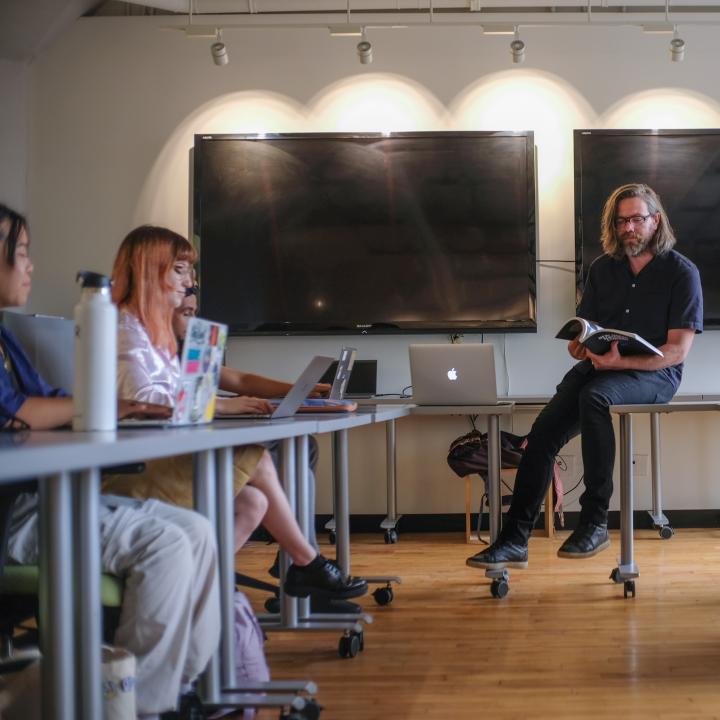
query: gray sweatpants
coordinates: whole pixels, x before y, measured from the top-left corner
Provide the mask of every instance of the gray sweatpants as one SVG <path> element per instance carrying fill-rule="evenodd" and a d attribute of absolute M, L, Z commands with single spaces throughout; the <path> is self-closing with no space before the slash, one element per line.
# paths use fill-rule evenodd
<path fill-rule="evenodd" d="M 115 644 L 132 652 L 137 657 L 137 710 L 139 714 L 159 713 L 175 708 L 181 683 L 194 679 L 204 668 L 220 640 L 220 610 L 215 539 L 210 523 L 199 514 L 154 500 L 141 501 L 104 496 L 100 512 L 103 571 L 124 579 L 124 593 L 119 625 L 114 638 Z M 10 559 L 21 564 L 37 564 L 38 554 L 36 496 L 21 496 L 16 509 L 8 548 Z"/>

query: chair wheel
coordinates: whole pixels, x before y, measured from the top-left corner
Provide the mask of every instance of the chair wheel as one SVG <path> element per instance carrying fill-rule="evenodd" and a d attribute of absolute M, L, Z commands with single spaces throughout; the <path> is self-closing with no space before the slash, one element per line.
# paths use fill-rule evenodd
<path fill-rule="evenodd" d="M 380 587 L 375 590 L 372 594 L 375 601 L 379 606 L 384 606 L 389 604 L 393 602 L 394 597 L 394 593 L 392 588 L 388 585 L 387 587 Z"/>
<path fill-rule="evenodd" d="M 270 597 L 264 602 L 264 607 L 267 612 L 271 614 L 278 614 L 280 611 L 280 602 L 278 597 Z"/>
<path fill-rule="evenodd" d="M 636 589 L 634 580 L 626 580 L 624 583 L 624 597 L 627 598 L 630 596 L 635 599 L 635 595 Z"/>
<path fill-rule="evenodd" d="M 612 571 L 609 577 L 614 583 L 618 583 L 622 582 L 621 578 L 619 576 L 619 568 L 615 567 Z"/>
<path fill-rule="evenodd" d="M 336 543 L 336 535 L 334 531 L 330 531 L 328 535 L 328 540 L 330 545 L 335 545 Z"/>
<path fill-rule="evenodd" d="M 398 532 L 394 529 L 387 529 L 384 535 L 384 539 L 386 544 L 396 544 L 398 541 Z"/>
<path fill-rule="evenodd" d="M 339 641 L 338 650 L 340 657 L 345 658 L 354 658 L 363 647 L 364 643 L 360 633 L 354 633 L 342 636 Z"/>
<path fill-rule="evenodd" d="M 504 579 L 497 579 L 492 581 L 491 588 L 490 587 L 492 596 L 499 599 L 503 598 L 508 594 L 509 590 L 509 583 Z"/>
<path fill-rule="evenodd" d="M 667 540 L 672 538 L 674 534 L 674 529 L 668 525 L 659 528 L 658 530 L 660 538 Z"/>

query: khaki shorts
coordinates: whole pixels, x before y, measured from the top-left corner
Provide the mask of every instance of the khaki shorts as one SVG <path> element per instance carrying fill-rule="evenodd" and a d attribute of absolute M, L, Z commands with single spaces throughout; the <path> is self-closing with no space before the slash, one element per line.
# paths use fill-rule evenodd
<path fill-rule="evenodd" d="M 187 508 L 193 508 L 193 469 L 192 454 L 171 457 L 148 461 L 144 472 L 137 474 L 108 475 L 102 479 L 102 492 L 142 499 L 154 498 L 172 504 Z M 265 449 L 258 444 L 234 448 L 233 468 L 234 494 L 237 495 L 254 473 Z"/>

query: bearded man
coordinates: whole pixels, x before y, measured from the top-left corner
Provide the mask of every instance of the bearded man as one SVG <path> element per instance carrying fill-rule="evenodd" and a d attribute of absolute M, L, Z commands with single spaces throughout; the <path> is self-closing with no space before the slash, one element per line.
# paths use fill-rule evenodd
<path fill-rule="evenodd" d="M 631 183 L 615 190 L 605 203 L 601 223 L 601 240 L 604 253 L 591 264 L 577 315 L 602 326 L 635 332 L 660 349 L 664 355 L 621 355 L 615 341 L 604 355 L 595 355 L 575 340 L 568 342 L 568 353 L 579 362 L 564 376 L 554 396 L 534 422 L 517 475 L 512 503 L 500 534 L 492 545 L 467 560 L 468 566 L 487 569 L 527 568 L 528 542 L 551 478 L 555 456 L 570 439 L 581 433 L 585 489 L 580 499 L 581 511 L 578 526 L 562 545 L 557 554 L 563 558 L 590 558 L 610 545 L 606 517 L 613 488 L 612 478 L 615 456 L 615 439 L 609 407 L 616 404 L 665 403 L 673 397 L 681 381 L 683 364 L 696 334 L 702 332 L 703 304 L 699 272 L 694 264 L 672 248 L 677 242 L 659 197 L 649 186 Z"/>

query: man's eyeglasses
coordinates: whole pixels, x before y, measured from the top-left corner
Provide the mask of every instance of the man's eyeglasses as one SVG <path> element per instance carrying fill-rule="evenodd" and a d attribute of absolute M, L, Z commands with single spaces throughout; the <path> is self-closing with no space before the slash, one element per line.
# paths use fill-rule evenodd
<path fill-rule="evenodd" d="M 185 296 L 188 297 L 194 295 L 198 296 L 199 292 L 199 285 L 195 284 L 192 287 L 186 288 L 185 292 Z"/>
<path fill-rule="evenodd" d="M 629 217 L 625 217 L 619 216 L 615 218 L 614 223 L 616 228 L 620 229 L 624 228 L 629 223 L 632 227 L 643 225 L 652 214 L 647 215 L 636 215 Z"/>

